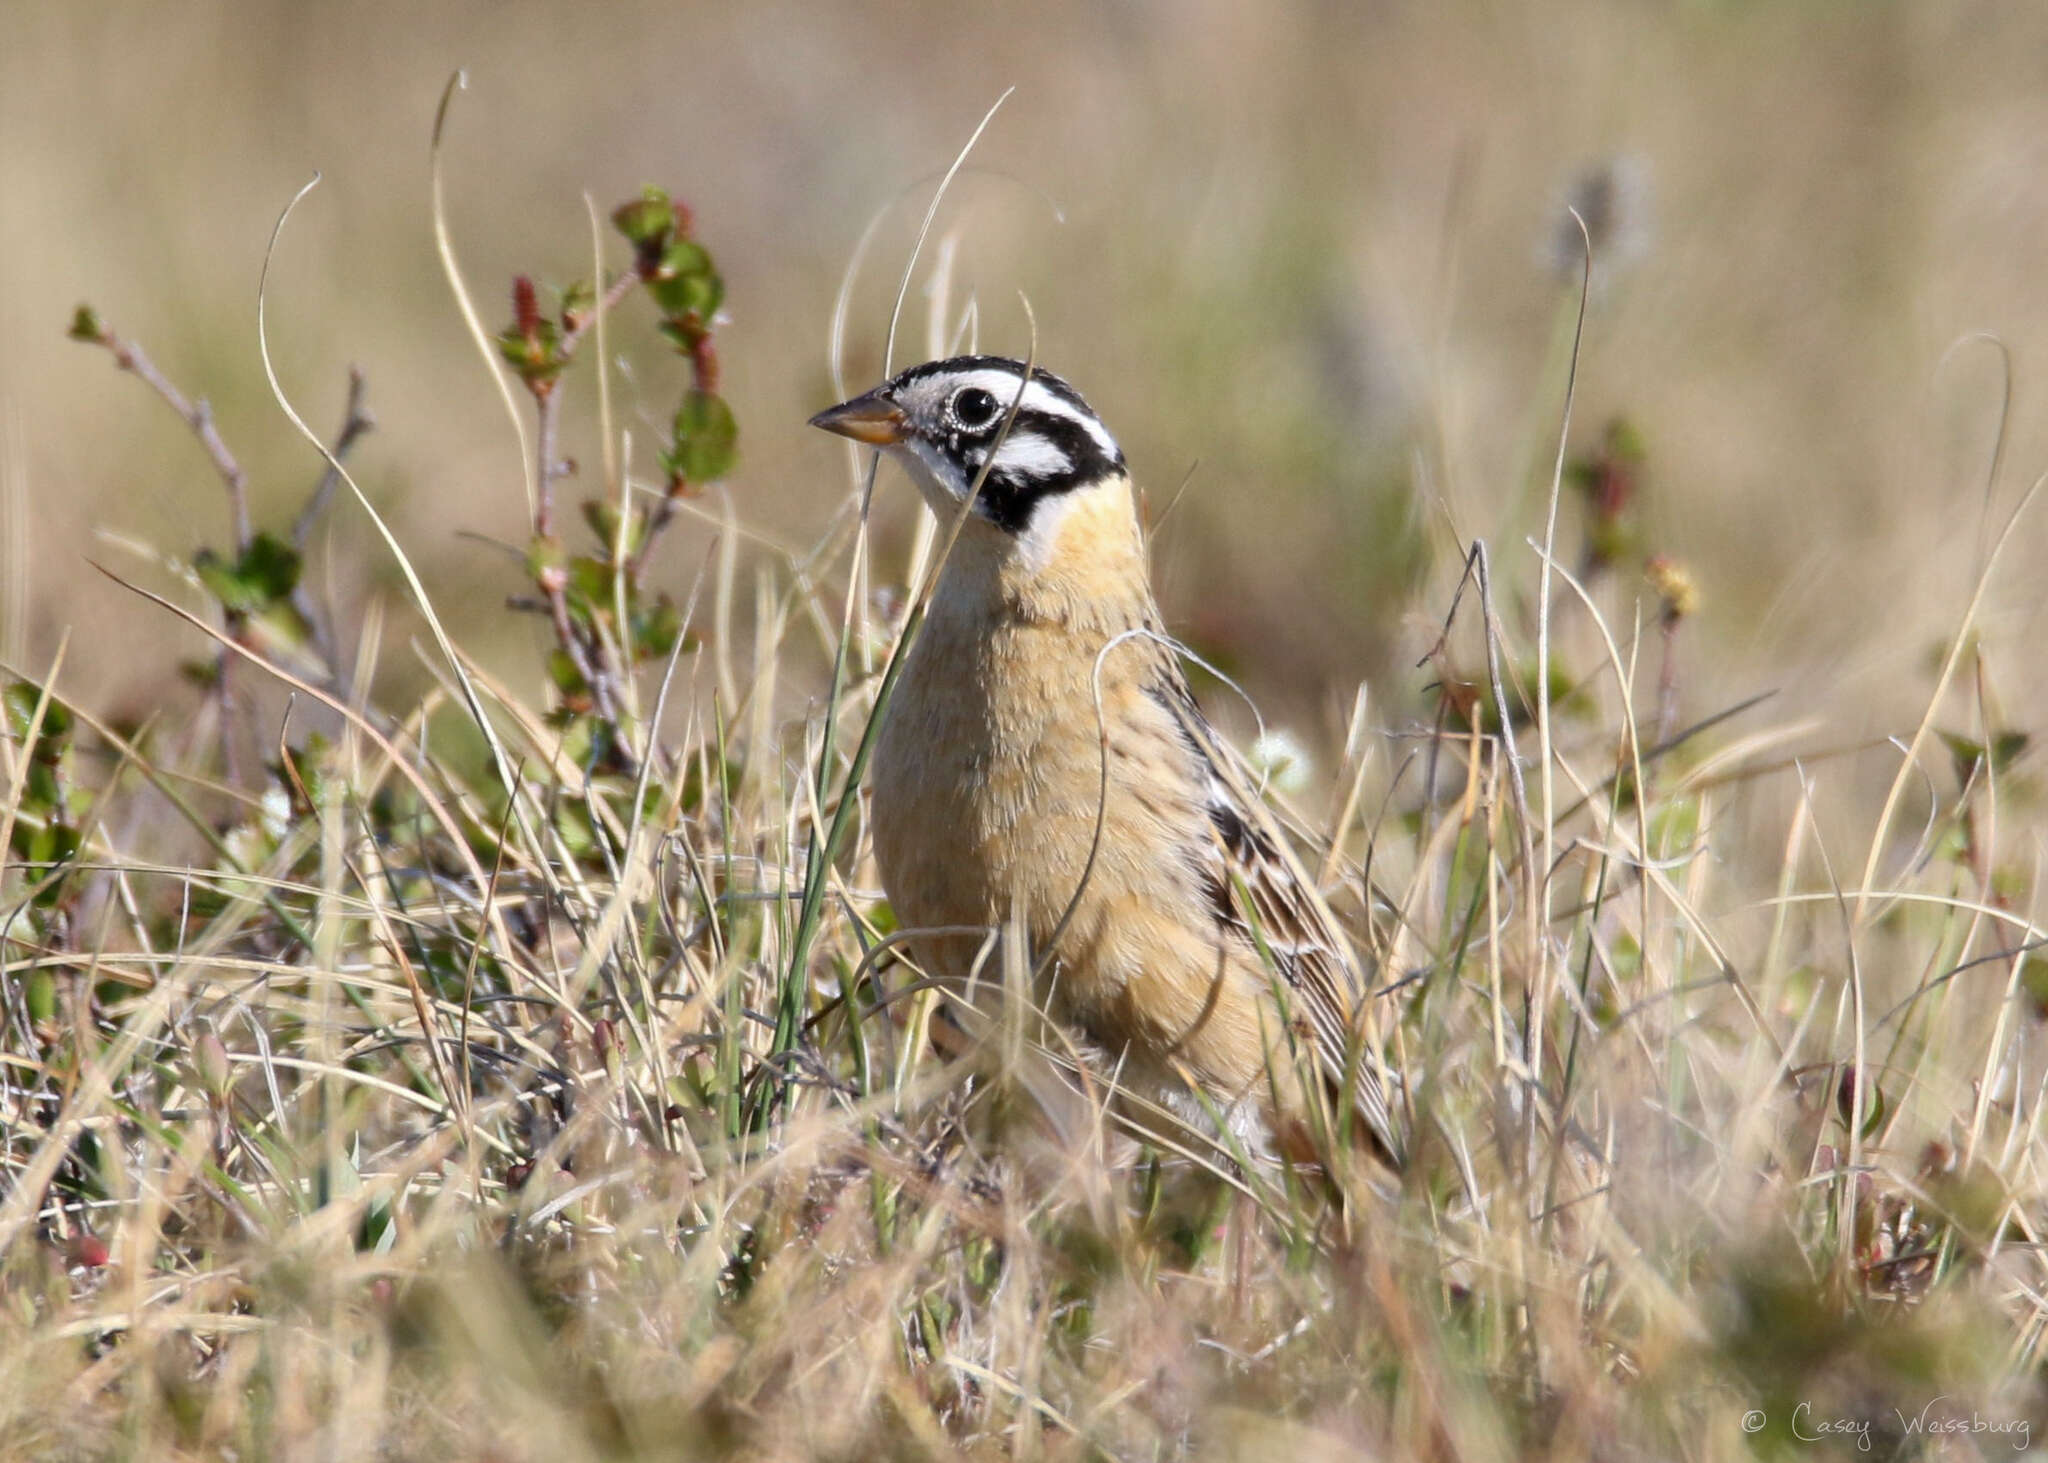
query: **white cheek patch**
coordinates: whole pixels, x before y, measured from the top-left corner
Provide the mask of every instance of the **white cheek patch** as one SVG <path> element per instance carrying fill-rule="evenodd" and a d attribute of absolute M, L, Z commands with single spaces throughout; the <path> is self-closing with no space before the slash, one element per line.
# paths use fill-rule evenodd
<path fill-rule="evenodd" d="M 1042 480 L 1056 477 L 1073 470 L 1074 464 L 1065 451 L 1049 439 L 1035 432 L 1014 430 L 1002 442 L 995 459 L 994 470 L 1014 479 L 1027 480 Z"/>

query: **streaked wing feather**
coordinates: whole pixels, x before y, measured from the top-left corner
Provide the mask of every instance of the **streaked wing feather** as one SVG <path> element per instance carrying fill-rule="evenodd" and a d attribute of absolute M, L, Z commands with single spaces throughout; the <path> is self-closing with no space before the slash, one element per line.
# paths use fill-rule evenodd
<path fill-rule="evenodd" d="M 1219 919 L 1256 947 L 1262 944 L 1290 988 L 1299 1014 L 1307 1018 L 1322 1069 L 1332 1083 L 1342 1083 L 1347 1065 L 1357 1063 L 1354 1103 L 1378 1140 L 1397 1161 L 1403 1149 L 1373 1064 L 1377 1056 L 1361 1026 L 1366 988 L 1335 917 L 1257 792 L 1256 779 L 1237 752 L 1213 730 L 1201 713 L 1176 665 L 1167 664 L 1154 691 L 1208 770 L 1211 839 L 1205 853 L 1214 860 L 1208 881 Z"/>

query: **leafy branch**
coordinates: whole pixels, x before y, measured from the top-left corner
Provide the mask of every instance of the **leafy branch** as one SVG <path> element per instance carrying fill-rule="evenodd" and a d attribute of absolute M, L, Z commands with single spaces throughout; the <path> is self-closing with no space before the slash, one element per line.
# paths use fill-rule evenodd
<path fill-rule="evenodd" d="M 218 604 L 228 637 L 236 643 L 307 649 L 333 674 L 333 648 L 302 582 L 304 544 L 334 490 L 332 469 L 320 480 L 295 522 L 290 541 L 252 528 L 247 499 L 248 477 L 218 431 L 208 399 L 187 397 L 152 361 L 140 345 L 107 327 L 93 307 L 83 303 L 75 308 L 68 332 L 71 339 L 108 350 L 119 367 L 137 376 L 187 423 L 210 458 L 228 494 L 234 535 L 232 556 L 201 546 L 190 560 L 194 575 Z M 234 660 L 223 647 L 211 662 L 189 663 L 186 674 L 211 692 L 218 709 L 223 770 L 230 785 L 244 784 L 236 734 Z M 346 417 L 334 448 L 338 458 L 375 424 L 364 405 L 365 383 L 361 372 L 352 368 Z"/>
<path fill-rule="evenodd" d="M 501 353 L 534 401 L 536 414 L 537 493 L 528 565 L 559 647 L 550 664 L 565 724 L 590 716 L 590 761 L 626 767 L 632 759 L 621 726 L 624 681 L 638 663 L 666 657 L 681 632 L 680 617 L 666 595 L 648 601 L 641 591 L 645 567 L 655 542 L 672 519 L 676 502 L 731 472 L 736 459 L 737 428 L 732 412 L 718 392 L 719 368 L 713 333 L 725 286 L 707 249 L 693 237 L 693 218 L 686 205 L 653 186 L 613 211 L 612 224 L 634 249 L 633 267 L 597 290 L 582 280 L 561 289 L 556 314 L 544 313 L 535 281 L 524 274 L 512 281 L 512 321 L 496 338 Z M 690 379 L 659 455 L 665 476 L 662 496 L 651 512 L 598 497 L 583 502 L 583 517 L 601 545 L 597 553 L 573 554 L 558 534 L 555 486 L 575 469 L 558 451 L 564 378 L 597 318 L 620 305 L 636 287 L 644 289 L 658 312 L 657 330 L 689 364 Z"/>

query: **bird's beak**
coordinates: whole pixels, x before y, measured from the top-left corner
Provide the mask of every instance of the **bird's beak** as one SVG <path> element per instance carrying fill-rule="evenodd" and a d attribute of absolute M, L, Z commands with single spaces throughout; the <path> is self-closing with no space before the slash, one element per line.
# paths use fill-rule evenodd
<path fill-rule="evenodd" d="M 870 445 L 887 446 L 901 442 L 907 434 L 907 420 L 901 409 L 885 395 L 882 387 L 822 411 L 810 419 L 809 425 Z"/>

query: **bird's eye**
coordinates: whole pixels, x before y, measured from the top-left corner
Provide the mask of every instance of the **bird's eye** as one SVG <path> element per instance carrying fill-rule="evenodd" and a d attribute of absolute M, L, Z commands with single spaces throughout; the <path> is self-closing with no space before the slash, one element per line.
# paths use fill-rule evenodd
<path fill-rule="evenodd" d="M 987 427 L 998 415 L 1000 404 L 992 393 L 979 387 L 967 387 L 958 392 L 951 400 L 949 411 L 956 424 L 961 428 L 972 431 Z"/>

